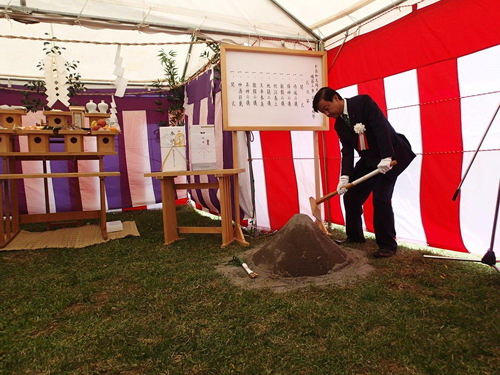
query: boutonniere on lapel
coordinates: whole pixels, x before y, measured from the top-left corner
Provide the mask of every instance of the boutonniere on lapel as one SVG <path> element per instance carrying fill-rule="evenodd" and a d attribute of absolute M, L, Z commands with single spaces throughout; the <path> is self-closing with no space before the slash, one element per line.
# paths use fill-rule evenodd
<path fill-rule="evenodd" d="M 367 139 L 365 133 L 366 129 L 365 125 L 361 123 L 357 123 L 354 127 L 354 130 L 357 135 L 358 133 L 358 145 L 360 150 L 365 150 L 369 148 L 368 146 Z"/>

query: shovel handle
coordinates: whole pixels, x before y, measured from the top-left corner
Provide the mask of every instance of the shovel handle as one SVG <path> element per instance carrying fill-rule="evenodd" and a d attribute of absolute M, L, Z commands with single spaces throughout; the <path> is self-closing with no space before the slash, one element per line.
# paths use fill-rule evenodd
<path fill-rule="evenodd" d="M 381 172 L 377 169 L 376 169 L 371 172 L 350 183 L 349 183 L 343 187 L 347 190 L 372 177 L 380 173 Z M 336 195 L 338 195 L 338 191 L 337 190 L 335 191 L 327 194 L 316 201 L 317 204 L 320 204 Z M 393 160 L 390 165 L 392 167 L 397 164 L 397 160 Z"/>
<path fill-rule="evenodd" d="M 322 197 L 317 200 L 316 201 L 317 204 L 320 204 L 329 199 L 335 196 L 336 195 L 338 195 L 338 191 L 336 190 L 334 191 L 329 193 Z"/>

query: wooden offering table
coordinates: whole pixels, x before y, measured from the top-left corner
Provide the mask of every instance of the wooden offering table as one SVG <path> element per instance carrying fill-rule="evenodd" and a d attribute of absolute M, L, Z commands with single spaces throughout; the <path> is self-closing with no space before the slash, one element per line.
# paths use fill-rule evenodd
<path fill-rule="evenodd" d="M 221 247 L 225 247 L 235 240 L 244 245 L 248 245 L 244 238 L 240 224 L 239 197 L 239 187 L 235 185 L 234 196 L 231 192 L 231 179 L 246 170 L 242 169 L 224 169 L 222 170 L 190 171 L 156 172 L 146 173 L 144 177 L 154 177 L 161 180 L 161 189 L 163 204 L 163 214 L 165 245 L 168 245 L 179 239 L 177 229 L 181 233 L 222 233 L 222 243 Z M 209 188 L 218 188 L 220 193 L 220 205 L 221 227 L 178 227 L 177 222 L 175 198 L 175 190 L 180 189 L 206 189 Z M 218 182 L 212 183 L 187 183 L 175 184 L 174 179 L 178 176 L 187 176 L 189 175 L 213 175 L 218 178 Z M 235 206 L 235 225 L 233 228 L 232 213 L 232 198 L 234 198 Z"/>
<path fill-rule="evenodd" d="M 106 225 L 105 177 L 120 176 L 120 172 L 103 172 L 103 157 L 107 155 L 115 155 L 117 152 L 0 152 L 0 156 L 3 160 L 3 174 L 0 174 L 0 213 L 4 212 L 0 219 L 0 248 L 5 247 L 20 231 L 20 224 L 59 221 L 76 221 L 95 218 L 100 219 L 101 231 L 104 239 L 108 239 Z M 77 178 L 76 193 L 78 204 L 78 211 L 51 213 L 49 205 L 48 178 Z M 39 214 L 19 214 L 18 199 L 18 179 L 44 178 L 44 193 L 46 212 Z M 82 211 L 81 198 L 78 179 L 82 177 L 100 177 L 100 210 Z M 46 162 L 53 160 L 74 160 L 76 172 L 58 173 L 47 173 L 47 167 Z M 26 174 L 18 173 L 16 167 L 17 161 L 43 161 L 43 173 Z M 79 160 L 99 160 L 99 172 L 78 172 L 78 164 Z"/>

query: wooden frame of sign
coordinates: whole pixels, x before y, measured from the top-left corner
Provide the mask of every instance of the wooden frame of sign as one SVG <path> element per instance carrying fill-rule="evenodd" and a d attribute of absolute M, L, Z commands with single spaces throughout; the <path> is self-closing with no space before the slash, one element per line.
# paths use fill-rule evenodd
<path fill-rule="evenodd" d="M 223 130 L 232 131 L 233 155 L 233 168 L 239 168 L 236 131 L 274 131 L 278 130 L 295 131 L 313 131 L 315 184 L 316 200 L 321 196 L 321 182 L 320 177 L 318 131 L 329 131 L 329 120 L 320 113 L 315 113 L 312 108 L 312 103 L 315 93 L 322 87 L 327 86 L 327 54 L 323 51 L 306 51 L 221 45 L 221 67 L 223 118 Z M 239 192 L 238 175 L 235 175 L 235 207 L 239 207 Z M 316 221 L 319 228 L 326 232 L 322 222 Z M 238 213 L 235 219 L 239 220 L 239 210 L 234 210 Z"/>
<path fill-rule="evenodd" d="M 322 114 L 313 112 L 312 103 L 315 94 L 321 87 L 326 86 L 327 78 L 327 56 L 325 51 L 310 51 L 221 45 L 221 61 L 223 116 L 223 122 L 224 130 L 242 130 L 246 131 L 259 130 L 314 130 L 323 131 L 328 130 L 329 124 L 326 118 Z"/>

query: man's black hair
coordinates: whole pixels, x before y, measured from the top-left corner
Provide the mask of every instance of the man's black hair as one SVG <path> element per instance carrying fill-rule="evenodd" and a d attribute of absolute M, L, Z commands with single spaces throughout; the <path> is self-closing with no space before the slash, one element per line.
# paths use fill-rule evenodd
<path fill-rule="evenodd" d="M 333 101 L 334 96 L 336 95 L 340 99 L 342 99 L 342 96 L 336 91 L 328 87 L 323 87 L 316 93 L 314 98 L 313 101 L 313 109 L 316 113 L 317 112 L 319 111 L 318 106 L 319 103 L 322 99 L 326 101 Z"/>

